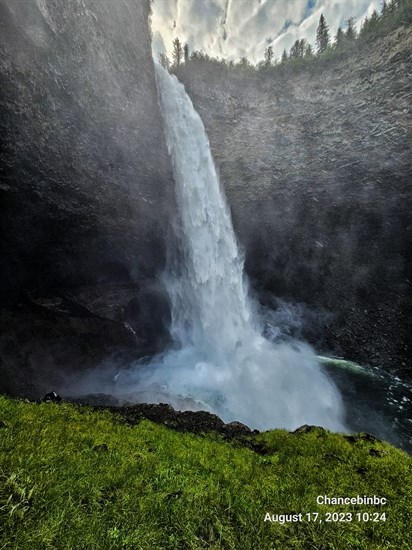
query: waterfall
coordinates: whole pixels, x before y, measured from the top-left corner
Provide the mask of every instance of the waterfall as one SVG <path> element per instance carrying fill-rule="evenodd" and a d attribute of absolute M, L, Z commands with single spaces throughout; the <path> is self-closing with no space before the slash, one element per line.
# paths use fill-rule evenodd
<path fill-rule="evenodd" d="M 220 187 L 207 136 L 202 122 L 183 87 L 174 76 L 157 65 L 156 74 L 166 135 L 166 141 L 173 165 L 177 202 L 180 218 L 179 248 L 181 257 L 178 265 L 169 266 L 166 284 L 172 304 L 172 337 L 183 347 L 191 347 L 208 357 L 212 349 L 220 360 L 233 353 L 249 331 L 251 315 L 243 273 L 243 258 L 238 248 L 228 207 Z M 180 270 L 180 277 L 176 279 L 170 268 L 175 272 Z"/>
<path fill-rule="evenodd" d="M 139 365 L 138 387 L 147 400 L 169 402 L 182 408 L 203 408 L 216 413 L 226 421 L 238 420 L 258 429 L 281 427 L 292 429 L 305 423 L 321 425 L 336 431 L 344 430 L 341 399 L 335 387 L 322 370 L 309 346 L 301 342 L 273 343 L 263 337 L 259 318 L 248 294 L 248 287 L 243 270 L 243 257 L 236 240 L 229 211 L 213 161 L 205 128 L 182 84 L 160 66 L 156 64 L 156 78 L 168 149 L 172 160 L 179 217 L 176 224 L 178 255 L 171 255 L 164 280 L 170 298 L 172 318 L 170 330 L 174 345 L 145 366 Z"/>

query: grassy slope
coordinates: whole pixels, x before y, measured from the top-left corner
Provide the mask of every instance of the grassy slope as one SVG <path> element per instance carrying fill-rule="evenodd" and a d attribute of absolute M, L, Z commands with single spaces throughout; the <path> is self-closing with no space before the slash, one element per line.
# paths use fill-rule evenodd
<path fill-rule="evenodd" d="M 216 434 L 201 436 L 178 433 L 145 420 L 132 427 L 121 422 L 108 412 L 98 412 L 65 404 L 35 404 L 0 398 L 0 549 L 115 549 L 221 548 L 264 549 L 403 549 L 412 548 L 409 529 L 412 510 L 411 457 L 387 444 L 360 438 L 351 442 L 339 435 L 318 430 L 294 435 L 280 429 L 253 436 L 254 443 L 261 443 L 268 453 L 262 455 L 234 441 L 226 442 Z M 375 495 L 388 497 L 385 522 L 321 523 L 271 524 L 263 521 L 266 512 L 275 513 L 321 512 L 322 518 L 327 511 L 375 511 L 373 506 L 320 506 L 315 503 L 317 494 L 344 496 Z"/>

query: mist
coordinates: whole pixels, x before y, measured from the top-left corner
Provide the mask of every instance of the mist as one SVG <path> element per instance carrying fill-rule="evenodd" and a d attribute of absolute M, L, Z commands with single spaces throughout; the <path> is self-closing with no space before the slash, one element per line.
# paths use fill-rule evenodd
<path fill-rule="evenodd" d="M 182 84 L 157 64 L 156 73 L 160 105 L 165 127 L 166 139 L 173 166 L 178 210 L 176 254 L 170 253 L 163 280 L 169 296 L 171 311 L 170 331 L 173 347 L 144 363 L 140 362 L 114 373 L 111 394 L 125 401 L 167 402 L 179 408 L 203 409 L 216 413 L 226 422 L 237 420 L 259 430 L 280 427 L 293 429 L 305 423 L 321 425 L 336 431 L 344 431 L 342 403 L 337 389 L 321 368 L 312 349 L 306 344 L 297 340 L 282 338 L 297 322 L 292 310 L 282 307 L 272 319 L 270 340 L 263 335 L 265 320 L 258 315 L 258 308 L 249 295 L 243 255 L 237 244 L 229 210 L 217 176 L 204 126 Z"/>

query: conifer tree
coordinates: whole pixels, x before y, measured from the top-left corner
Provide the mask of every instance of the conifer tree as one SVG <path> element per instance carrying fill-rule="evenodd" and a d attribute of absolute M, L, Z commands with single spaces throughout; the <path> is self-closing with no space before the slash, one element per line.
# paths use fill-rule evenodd
<path fill-rule="evenodd" d="M 265 65 L 267 66 L 271 65 L 273 57 L 273 48 L 274 47 L 270 46 L 265 50 L 264 56 L 265 60 Z"/>
<path fill-rule="evenodd" d="M 180 41 L 177 37 L 173 42 L 173 50 L 172 55 L 173 61 L 175 66 L 179 66 L 181 62 L 183 53 L 183 49 Z"/>
<path fill-rule="evenodd" d="M 317 29 L 316 40 L 317 47 L 318 49 L 318 53 L 321 54 L 325 51 L 329 44 L 330 37 L 329 36 L 329 29 L 324 18 L 323 14 L 321 14 L 319 22 Z"/>
<path fill-rule="evenodd" d="M 335 48 L 339 50 L 343 48 L 345 41 L 345 34 L 342 29 L 343 28 L 339 27 L 335 38 Z"/>
<path fill-rule="evenodd" d="M 199 50 L 193 50 L 193 51 L 190 56 L 190 60 L 193 61 L 202 61 L 204 58 L 204 53 Z"/>
<path fill-rule="evenodd" d="M 355 21 L 353 17 L 352 17 L 347 20 L 347 29 L 345 35 L 347 40 L 350 41 L 354 41 L 357 37 L 357 35 L 355 27 Z"/>
<path fill-rule="evenodd" d="M 158 53 L 159 62 L 164 69 L 169 70 L 170 65 L 170 61 L 168 57 L 165 53 L 160 53 L 159 55 Z"/>
<path fill-rule="evenodd" d="M 307 44 L 305 49 L 304 56 L 305 58 L 309 58 L 313 57 L 313 49 L 311 45 L 312 44 Z"/>
<path fill-rule="evenodd" d="M 290 51 L 290 59 L 299 59 L 303 58 L 305 52 L 306 40 L 304 39 L 296 40 L 292 47 Z"/>
<path fill-rule="evenodd" d="M 238 65 L 244 68 L 249 67 L 252 65 L 246 56 L 242 56 L 244 57 L 241 57 L 238 63 Z"/>
<path fill-rule="evenodd" d="M 370 20 L 371 28 L 374 29 L 377 25 L 379 20 L 379 16 L 377 10 L 374 10 L 371 16 Z"/>
<path fill-rule="evenodd" d="M 187 43 L 186 42 L 183 49 L 184 53 L 184 61 L 186 64 L 189 60 L 189 48 Z"/>
<path fill-rule="evenodd" d="M 282 54 L 281 61 L 281 63 L 283 63 L 287 62 L 288 58 L 288 55 L 286 50 L 285 48 Z"/>

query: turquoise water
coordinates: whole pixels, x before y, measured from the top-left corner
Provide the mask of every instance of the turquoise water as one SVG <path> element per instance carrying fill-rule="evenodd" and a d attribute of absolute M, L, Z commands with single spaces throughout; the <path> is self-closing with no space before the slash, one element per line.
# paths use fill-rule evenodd
<path fill-rule="evenodd" d="M 318 356 L 318 359 L 332 378 L 340 391 L 343 398 L 346 414 L 345 422 L 348 427 L 355 432 L 363 431 L 390 442 L 412 454 L 412 385 L 392 375 L 377 367 L 363 366 L 338 358 Z"/>

